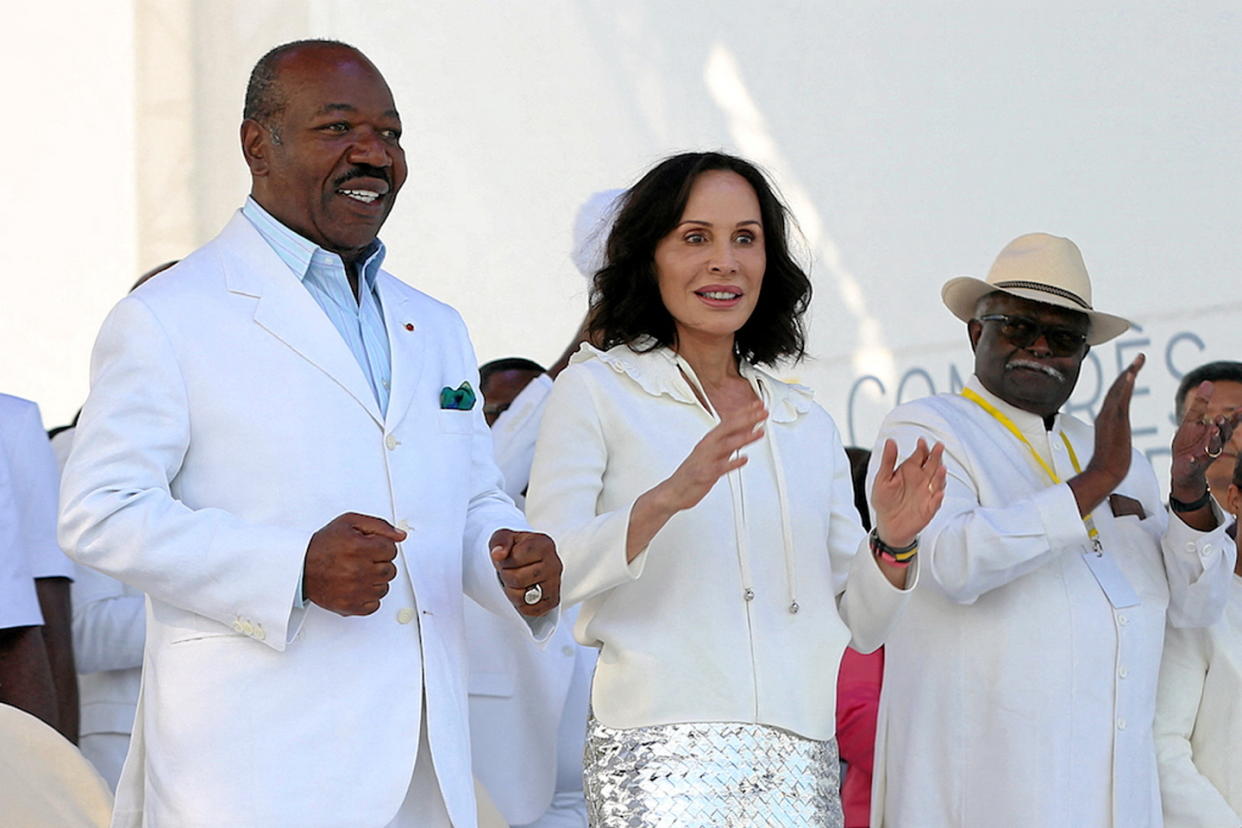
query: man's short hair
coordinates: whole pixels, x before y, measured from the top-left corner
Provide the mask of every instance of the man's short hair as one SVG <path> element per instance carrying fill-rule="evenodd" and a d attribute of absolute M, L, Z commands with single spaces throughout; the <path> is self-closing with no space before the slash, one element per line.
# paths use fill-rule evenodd
<path fill-rule="evenodd" d="M 303 39 L 279 45 L 263 55 L 255 65 L 250 75 L 244 100 L 243 119 L 253 120 L 270 128 L 274 119 L 282 113 L 288 102 L 278 83 L 278 64 L 283 56 L 304 46 L 336 46 L 362 53 L 351 45 L 331 39 Z"/>
<path fill-rule="evenodd" d="M 1189 392 L 1205 381 L 1217 382 L 1222 381 L 1228 381 L 1242 384 L 1242 362 L 1221 360 L 1208 363 L 1195 368 L 1183 376 L 1176 391 L 1175 400 L 1175 410 L 1179 420 L 1183 413 L 1185 400 Z"/>
<path fill-rule="evenodd" d="M 494 374 L 506 371 L 527 371 L 537 374 L 546 373 L 546 369 L 532 360 L 520 357 L 509 357 L 491 361 L 481 366 L 479 370 L 480 378 L 480 390 L 485 389 L 490 378 Z"/>

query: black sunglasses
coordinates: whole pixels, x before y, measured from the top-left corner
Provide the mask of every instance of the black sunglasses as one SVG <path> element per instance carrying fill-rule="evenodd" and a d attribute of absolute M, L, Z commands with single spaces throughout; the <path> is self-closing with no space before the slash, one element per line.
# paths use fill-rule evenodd
<path fill-rule="evenodd" d="M 981 322 L 1000 322 L 1000 333 L 1011 343 L 1021 348 L 1027 348 L 1043 335 L 1053 356 L 1065 357 L 1077 354 L 1086 342 L 1086 335 L 1064 327 L 1044 325 L 1027 317 L 1003 314 L 990 314 L 977 318 Z"/>

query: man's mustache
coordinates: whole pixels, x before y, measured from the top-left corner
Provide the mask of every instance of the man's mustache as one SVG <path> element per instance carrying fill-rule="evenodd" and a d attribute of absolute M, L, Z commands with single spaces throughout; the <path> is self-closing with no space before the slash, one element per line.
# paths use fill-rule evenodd
<path fill-rule="evenodd" d="M 362 164 L 358 164 L 352 168 L 334 182 L 334 188 L 338 189 L 350 181 L 362 178 L 380 179 L 391 187 L 391 182 L 388 170 L 385 168 Z"/>
<path fill-rule="evenodd" d="M 1005 364 L 1005 370 L 1008 371 L 1018 368 L 1037 370 L 1047 374 L 1060 382 L 1064 382 L 1066 378 L 1062 372 L 1051 366 L 1035 361 L 1023 359 L 1014 359 Z"/>

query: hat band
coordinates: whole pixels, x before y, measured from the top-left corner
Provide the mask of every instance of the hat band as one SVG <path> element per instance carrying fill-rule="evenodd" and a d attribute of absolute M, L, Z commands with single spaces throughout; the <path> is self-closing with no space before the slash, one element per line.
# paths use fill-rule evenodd
<path fill-rule="evenodd" d="M 1091 305 L 1073 292 L 1047 284 L 1027 281 L 1006 281 L 995 283 L 991 286 L 1003 289 L 1028 289 L 1052 294 L 1071 301 L 1087 310 L 1092 310 Z"/>

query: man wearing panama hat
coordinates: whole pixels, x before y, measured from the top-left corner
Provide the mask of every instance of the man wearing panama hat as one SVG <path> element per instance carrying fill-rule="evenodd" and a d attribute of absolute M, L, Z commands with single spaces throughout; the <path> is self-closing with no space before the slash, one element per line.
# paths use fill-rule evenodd
<path fill-rule="evenodd" d="M 1121 373 L 1104 399 L 1094 426 L 1059 411 L 1072 392 L 1088 349 L 1126 331 L 1129 321 L 1093 309 L 1091 285 L 1081 254 L 1070 239 L 1029 233 L 1007 244 L 984 280 L 961 276 L 945 284 L 941 298 L 966 327 L 975 357 L 974 372 L 961 394 L 938 395 L 897 407 L 885 420 L 878 439 L 894 438 L 907 454 L 919 439 L 944 442 L 948 482 L 943 506 L 920 538 L 922 575 L 915 593 L 887 646 L 886 674 L 878 726 L 873 826 L 1159 826 L 1161 813 L 1152 734 L 1155 686 L 1166 619 L 1176 626 L 1204 626 L 1222 610 L 1234 561 L 1219 513 L 1208 493 L 1203 472 L 1228 438 L 1236 419 L 1203 417 L 1211 391 L 1209 382 L 1197 389 L 1172 443 L 1172 488 L 1167 511 L 1150 464 L 1130 444 L 1129 404 L 1142 355 Z"/>

